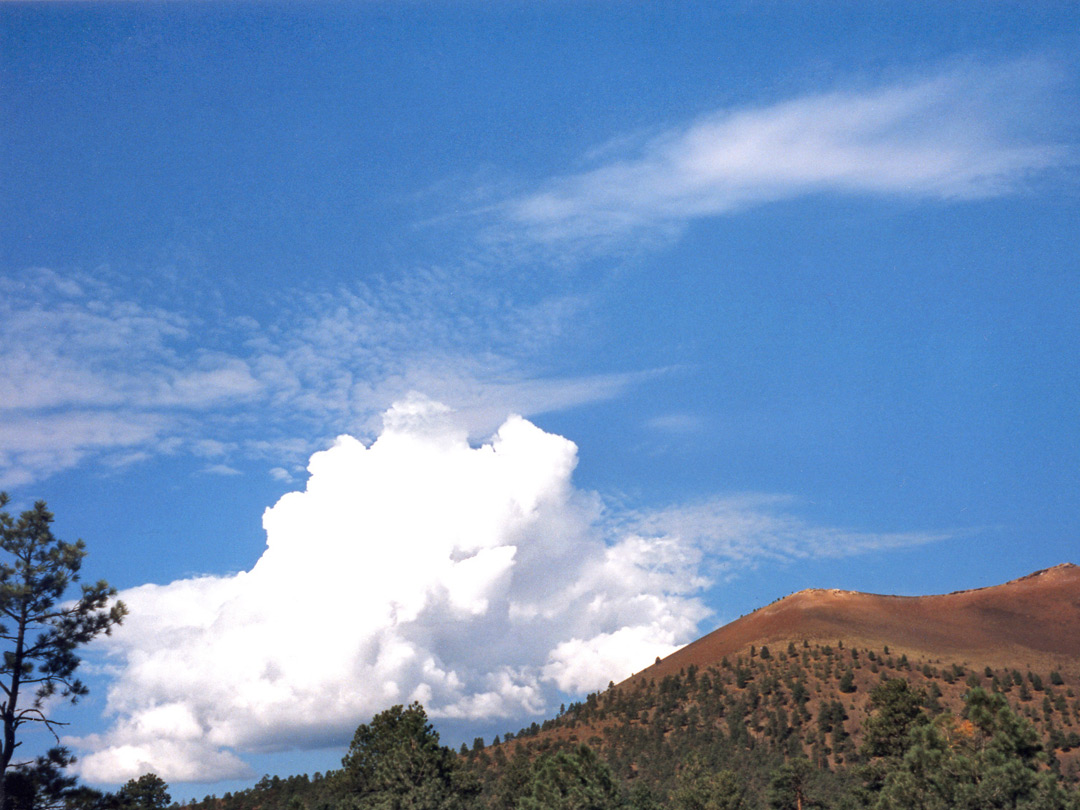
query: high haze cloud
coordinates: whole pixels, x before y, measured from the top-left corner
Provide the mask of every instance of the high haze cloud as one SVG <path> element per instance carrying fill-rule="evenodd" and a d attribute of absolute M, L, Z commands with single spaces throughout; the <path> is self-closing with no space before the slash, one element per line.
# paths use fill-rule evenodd
<path fill-rule="evenodd" d="M 544 710 L 554 689 L 585 692 L 629 674 L 688 640 L 706 611 L 696 597 L 698 554 L 675 543 L 605 534 L 600 500 L 571 486 L 577 447 L 517 416 L 507 420 L 489 443 L 474 448 L 443 406 L 415 397 L 388 411 L 383 432 L 370 447 L 346 435 L 311 459 L 306 491 L 287 494 L 264 515 L 267 549 L 252 569 L 230 577 L 206 577 L 135 588 L 123 593 L 132 615 L 106 647 L 121 663 L 121 672 L 109 693 L 109 710 L 117 715 L 110 732 L 77 741 L 92 752 L 81 759 L 81 773 L 92 781 L 122 781 L 152 769 L 168 781 L 210 780 L 245 774 L 246 767 L 235 752 L 341 743 L 360 720 L 392 703 L 421 699 L 434 717 L 519 717 Z"/>

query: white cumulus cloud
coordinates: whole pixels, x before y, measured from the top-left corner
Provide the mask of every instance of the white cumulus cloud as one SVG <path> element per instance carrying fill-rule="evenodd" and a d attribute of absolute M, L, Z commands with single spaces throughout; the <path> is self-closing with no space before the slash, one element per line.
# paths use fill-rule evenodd
<path fill-rule="evenodd" d="M 382 432 L 370 446 L 348 435 L 310 459 L 306 489 L 287 494 L 264 513 L 267 548 L 251 569 L 231 576 L 208 576 L 134 588 L 121 593 L 132 614 L 113 637 L 99 641 L 117 674 L 108 693 L 109 731 L 66 741 L 81 750 L 80 775 L 93 782 L 117 783 L 152 770 L 170 782 L 215 780 L 249 775 L 244 753 L 344 744 L 356 725 L 391 704 L 420 699 L 434 718 L 521 720 L 548 711 L 566 693 L 581 694 L 623 679 L 694 638 L 707 611 L 700 597 L 711 576 L 766 560 L 841 556 L 944 539 L 948 534 L 870 534 L 812 525 L 783 511 L 792 501 L 782 496 L 735 496 L 647 511 L 618 510 L 571 483 L 578 447 L 520 417 L 509 417 L 487 443 L 472 445 L 458 413 L 415 394 L 387 411 Z"/>
<path fill-rule="evenodd" d="M 545 710 L 556 689 L 586 691 L 620 679 L 690 639 L 706 612 L 698 598 L 697 555 L 672 542 L 609 537 L 600 500 L 570 484 L 578 453 L 575 444 L 513 416 L 488 443 L 473 447 L 446 408 L 414 397 L 389 410 L 379 439 L 368 446 L 347 435 L 311 458 L 306 490 L 287 494 L 264 514 L 267 548 L 253 568 L 230 577 L 205 577 L 130 589 L 122 594 L 132 615 L 104 645 L 121 669 L 107 700 L 115 721 L 108 732 L 74 741 L 84 750 L 80 773 L 93 782 L 117 782 L 153 770 L 168 781 L 220 779 L 245 773 L 242 752 L 341 743 L 359 722 L 393 702 L 421 699 L 434 717 L 519 717 Z"/>

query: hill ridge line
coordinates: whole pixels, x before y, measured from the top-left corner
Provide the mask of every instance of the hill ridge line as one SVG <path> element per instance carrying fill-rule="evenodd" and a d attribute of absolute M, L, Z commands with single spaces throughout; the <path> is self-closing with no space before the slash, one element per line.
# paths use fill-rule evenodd
<path fill-rule="evenodd" d="M 1051 573 L 1068 570 L 1080 569 L 1078 565 L 1071 562 L 1064 562 L 1047 568 L 1041 569 L 1002 583 L 958 590 L 937 594 L 910 595 L 881 593 L 835 588 L 807 588 L 797 591 L 779 599 L 772 603 L 756 610 L 762 610 L 775 604 L 800 595 L 809 594 L 852 595 L 902 599 L 921 599 L 970 593 L 999 588 L 1033 579 Z"/>

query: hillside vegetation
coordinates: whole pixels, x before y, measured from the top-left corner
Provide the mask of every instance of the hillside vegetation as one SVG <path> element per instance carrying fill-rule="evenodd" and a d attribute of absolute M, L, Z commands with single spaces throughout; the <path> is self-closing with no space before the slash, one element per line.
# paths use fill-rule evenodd
<path fill-rule="evenodd" d="M 440 744 L 420 705 L 392 708 L 359 729 L 340 771 L 309 778 L 265 778 L 251 790 L 198 802 L 198 810 L 335 810 L 347 808 L 430 810 L 688 810 L 825 807 L 894 809 L 905 808 L 1027 808 L 1031 810 L 1080 810 L 1074 769 L 1067 773 L 1055 749 L 1046 747 L 1032 722 L 1012 708 L 1004 693 L 973 686 L 963 694 L 957 713 L 944 708 L 945 693 L 918 687 L 877 667 L 886 676 L 870 687 L 860 725 L 852 722 L 848 688 L 850 670 L 844 670 L 833 693 L 818 690 L 823 680 L 806 675 L 801 656 L 784 653 L 793 679 L 785 684 L 762 662 L 733 665 L 729 671 L 692 672 L 622 694 L 614 688 L 574 706 L 544 728 L 525 730 L 505 741 L 455 754 Z"/>

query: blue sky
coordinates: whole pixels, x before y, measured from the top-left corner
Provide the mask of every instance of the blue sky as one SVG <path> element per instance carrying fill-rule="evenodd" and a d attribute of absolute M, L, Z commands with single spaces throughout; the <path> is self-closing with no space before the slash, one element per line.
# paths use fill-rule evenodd
<path fill-rule="evenodd" d="M 249 783 L 260 773 L 333 768 L 354 726 L 388 704 L 421 697 L 449 742 L 516 728 L 783 594 L 813 586 L 914 594 L 990 585 L 1077 557 L 1080 420 L 1077 162 L 1080 11 L 1073 3 L 816 4 L 405 3 L 3 4 L 0 14 L 0 483 L 21 507 L 44 497 L 56 513 L 58 534 L 88 541 L 88 576 L 109 578 L 134 610 L 127 627 L 92 653 L 93 695 L 68 718 L 85 779 L 110 784 L 155 769 L 183 796 Z"/>

